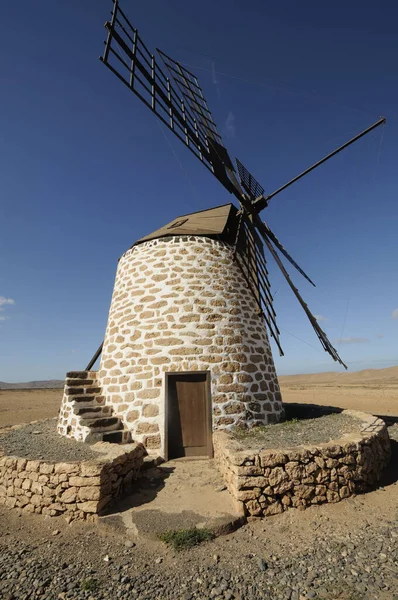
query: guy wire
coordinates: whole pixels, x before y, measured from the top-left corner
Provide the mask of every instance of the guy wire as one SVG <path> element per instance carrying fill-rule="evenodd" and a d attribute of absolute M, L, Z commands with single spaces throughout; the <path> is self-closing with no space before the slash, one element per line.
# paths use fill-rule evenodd
<path fill-rule="evenodd" d="M 281 330 L 287 333 L 298 340 L 307 345 L 310 347 L 323 355 L 324 353 L 316 347 L 299 337 L 294 334 L 293 334 L 284 328 L 282 327 L 280 327 Z"/>
<path fill-rule="evenodd" d="M 287 91 L 291 93 L 295 93 L 304 97 L 312 96 L 320 99 L 329 104 L 336 104 L 342 107 L 346 108 L 366 114 L 370 115 L 374 118 L 377 114 L 369 110 L 356 107 L 347 103 L 343 103 L 331 98 L 328 98 L 312 90 L 307 90 L 300 88 L 289 82 L 271 77 L 267 76 L 264 78 L 274 83 L 285 86 L 281 91 Z M 262 87 L 267 87 L 267 83 L 260 81 L 255 81 L 238 76 L 229 74 L 218 70 L 215 72 L 219 75 L 245 83 Z M 215 70 L 186 63 L 180 63 L 183 65 L 192 69 L 196 69 L 208 72 L 213 74 Z M 286 90 L 286 86 L 292 88 Z"/>
<path fill-rule="evenodd" d="M 197 194 L 197 190 L 193 185 L 191 180 L 183 165 L 174 149 L 170 141 L 164 131 L 159 121 L 157 119 L 156 121 L 171 151 L 180 167 L 184 174 L 190 186 L 195 193 L 195 195 Z M 190 208 L 194 208 L 193 205 L 186 201 L 186 198 L 185 201 L 190 207 Z"/>

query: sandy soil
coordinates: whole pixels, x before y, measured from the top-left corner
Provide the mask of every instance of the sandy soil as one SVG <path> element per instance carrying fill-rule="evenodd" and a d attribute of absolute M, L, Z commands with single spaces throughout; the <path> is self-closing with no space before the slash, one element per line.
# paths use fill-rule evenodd
<path fill-rule="evenodd" d="M 369 412 L 379 415 L 398 415 L 398 366 L 385 369 L 375 370 L 366 370 L 354 373 L 325 373 L 305 375 L 279 376 L 283 401 L 324 405 Z"/>
<path fill-rule="evenodd" d="M 387 386 L 398 387 L 398 366 L 381 369 L 370 369 L 353 372 L 348 371 L 338 372 L 328 372 L 308 374 L 303 374 L 284 376 L 279 377 L 284 383 L 297 385 L 301 384 L 308 385 L 325 385 L 325 384 L 337 386 L 355 386 L 376 387 L 380 386 L 385 387 Z"/>
<path fill-rule="evenodd" d="M 47 418 L 56 417 L 60 407 L 63 391 L 59 389 L 51 390 L 53 389 L 36 390 L 0 390 L 0 427 L 4 427 L 17 424 L 30 422 L 34 420 L 39 420 Z"/>

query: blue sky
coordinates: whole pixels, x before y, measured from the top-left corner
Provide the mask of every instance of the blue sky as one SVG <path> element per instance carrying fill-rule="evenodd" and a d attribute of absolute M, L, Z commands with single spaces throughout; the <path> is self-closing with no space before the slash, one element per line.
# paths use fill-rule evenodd
<path fill-rule="evenodd" d="M 398 365 L 397 190 L 398 79 L 397 74 L 398 39 L 396 33 L 398 6 L 392 2 L 358 2 L 281 2 L 204 0 L 199 4 L 180 0 L 124 1 L 122 6 L 150 49 L 157 46 L 196 72 L 231 155 L 239 157 L 269 193 L 334 148 L 384 115 L 388 126 L 378 129 L 275 198 L 261 215 L 318 286 L 314 288 L 292 271 L 296 285 L 352 370 Z M 2 118 L 0 124 L 0 381 L 63 378 L 67 369 L 84 368 L 101 341 L 104 333 L 118 257 L 136 240 L 179 215 L 232 201 L 232 197 L 156 119 L 99 61 L 105 35 L 103 23 L 109 18 L 111 0 L 71 0 L 64 2 L 21 0 L 3 7 L 0 61 Z M 302 310 L 270 259 L 270 271 L 285 357 L 275 357 L 279 374 L 341 369 L 323 351 Z"/>

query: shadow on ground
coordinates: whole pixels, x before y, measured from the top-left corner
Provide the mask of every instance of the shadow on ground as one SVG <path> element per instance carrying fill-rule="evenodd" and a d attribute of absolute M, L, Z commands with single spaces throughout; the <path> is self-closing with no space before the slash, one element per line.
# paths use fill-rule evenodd
<path fill-rule="evenodd" d="M 101 518 L 101 525 L 129 532 L 134 536 L 142 536 L 156 539 L 160 533 L 172 529 L 189 529 L 193 527 L 203 527 L 212 530 L 215 534 L 227 533 L 244 523 L 242 515 L 236 513 L 233 501 L 226 489 L 220 473 L 211 459 L 184 460 L 180 459 L 144 470 L 141 477 L 132 487 L 129 495 L 122 498 Z"/>
<path fill-rule="evenodd" d="M 166 479 L 174 472 L 175 468 L 161 465 L 143 471 L 139 479 L 133 483 L 131 490 L 128 495 L 121 498 L 114 503 L 105 514 L 109 515 L 117 513 L 122 513 L 131 509 L 142 505 L 151 503 L 156 498 L 160 491 L 164 488 Z"/>
<path fill-rule="evenodd" d="M 390 438 L 391 442 L 391 459 L 389 464 L 383 472 L 382 476 L 379 483 L 379 486 L 384 487 L 394 484 L 398 481 L 398 441 L 394 439 Z"/>
<path fill-rule="evenodd" d="M 325 406 L 313 404 L 289 403 L 284 403 L 285 415 L 287 421 L 295 419 L 304 420 L 310 419 L 321 418 L 320 417 L 343 412 L 342 408 L 331 406 Z"/>

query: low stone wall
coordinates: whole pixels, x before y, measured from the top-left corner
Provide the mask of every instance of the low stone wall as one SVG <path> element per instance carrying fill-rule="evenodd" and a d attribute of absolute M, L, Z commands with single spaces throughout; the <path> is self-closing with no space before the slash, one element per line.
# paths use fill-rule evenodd
<path fill-rule="evenodd" d="M 291 507 L 303 509 L 311 505 L 327 502 L 337 502 L 358 492 L 366 491 L 380 478 L 382 470 L 389 462 L 391 450 L 388 432 L 384 422 L 371 415 L 354 411 L 343 411 L 362 421 L 360 434 L 350 435 L 336 441 L 314 446 L 303 446 L 282 450 L 265 450 L 259 453 L 253 452 L 248 448 L 243 451 L 236 451 L 234 441 L 230 433 L 219 431 L 213 433 L 214 456 L 230 493 L 238 504 L 241 511 L 253 517 L 260 517 L 281 513 Z"/>
<path fill-rule="evenodd" d="M 102 442 L 92 446 L 92 449 L 99 452 L 99 458 L 91 461 L 56 463 L 40 460 L 29 460 L 11 456 L 0 456 L 0 503 L 10 508 L 19 508 L 26 512 L 55 516 L 64 515 L 69 522 L 78 519 L 94 520 L 98 515 L 129 487 L 132 481 L 137 478 L 146 451 L 142 444 L 130 444 L 119 446 Z"/>

